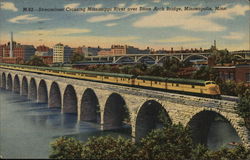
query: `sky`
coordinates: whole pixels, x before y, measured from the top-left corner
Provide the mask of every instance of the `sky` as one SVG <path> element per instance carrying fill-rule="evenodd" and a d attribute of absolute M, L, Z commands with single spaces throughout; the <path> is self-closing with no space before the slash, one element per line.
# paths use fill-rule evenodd
<path fill-rule="evenodd" d="M 14 33 L 14 40 L 21 44 L 44 45 L 52 47 L 59 42 L 72 47 L 85 46 L 99 47 L 109 48 L 112 44 L 123 45 L 129 45 L 144 49 L 148 47 L 155 49 L 163 49 L 170 50 L 172 46 L 174 49 L 187 48 L 209 48 L 216 39 L 218 49 L 239 50 L 250 49 L 249 39 L 250 35 L 249 31 L 250 23 L 250 8 L 248 0 L 148 0 L 0 0 L 0 44 L 6 44 L 10 39 L 10 32 Z M 196 8 L 196 10 L 185 10 L 185 7 Z M 89 7 L 95 8 L 95 11 L 89 9 Z M 50 11 L 43 11 L 48 8 Z"/>

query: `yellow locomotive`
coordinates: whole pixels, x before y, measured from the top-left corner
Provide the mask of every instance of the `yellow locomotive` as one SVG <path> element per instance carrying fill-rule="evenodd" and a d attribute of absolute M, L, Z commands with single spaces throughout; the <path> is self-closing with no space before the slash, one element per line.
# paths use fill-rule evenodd
<path fill-rule="evenodd" d="M 174 92 L 193 95 L 202 96 L 213 98 L 220 98 L 220 90 L 218 85 L 213 81 L 194 80 L 190 79 L 170 78 L 157 77 L 149 76 L 138 76 L 126 74 L 108 73 L 96 72 L 90 71 L 72 70 L 59 68 L 49 67 L 38 67 L 23 65 L 10 64 L 6 64 L 0 63 L 0 68 L 30 72 L 41 74 L 44 74 L 72 78 L 88 80 L 114 84 L 130 86 L 135 87 L 165 91 Z"/>

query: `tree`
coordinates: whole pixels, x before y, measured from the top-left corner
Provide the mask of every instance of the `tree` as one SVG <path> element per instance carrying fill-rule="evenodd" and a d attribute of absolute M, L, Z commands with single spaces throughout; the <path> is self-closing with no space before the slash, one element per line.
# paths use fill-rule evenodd
<path fill-rule="evenodd" d="M 206 66 L 202 66 L 200 69 L 195 72 L 192 76 L 192 78 L 196 79 L 209 80 L 217 80 L 218 78 L 218 73 L 214 70 L 211 68 Z"/>
<path fill-rule="evenodd" d="M 68 159 L 81 158 L 81 154 L 83 150 L 83 144 L 79 141 L 73 138 L 61 137 L 57 139 L 52 143 L 51 142 L 52 152 L 49 157 L 49 158 L 64 159 Z"/>
<path fill-rule="evenodd" d="M 250 130 L 250 90 L 248 90 L 250 89 L 246 90 L 244 94 L 240 97 L 240 100 L 236 108 L 237 111 L 239 115 L 243 118 L 244 118 L 245 122 L 246 125 L 249 130 Z"/>
<path fill-rule="evenodd" d="M 227 148 L 223 148 L 217 151 L 209 151 L 203 156 L 204 160 L 249 160 L 250 158 L 250 149 L 247 149 L 241 145 L 240 145 L 236 147 L 231 149 Z"/>
<path fill-rule="evenodd" d="M 131 140 L 124 138 L 120 137 L 120 136 L 117 138 L 110 136 L 102 136 L 100 137 L 93 137 L 89 139 L 88 140 L 84 146 L 84 148 L 82 154 L 82 158 L 85 159 L 116 159 L 120 160 L 133 159 L 139 158 L 140 157 L 136 157 L 137 149 L 135 145 Z"/>
<path fill-rule="evenodd" d="M 74 54 L 73 55 L 71 59 L 71 63 L 74 63 L 79 61 L 83 61 L 84 60 L 84 56 L 81 54 L 76 53 Z"/>
<path fill-rule="evenodd" d="M 183 160 L 190 159 L 192 151 L 193 145 L 189 130 L 189 129 L 185 128 L 180 124 L 176 125 L 169 125 L 160 129 L 154 130 L 148 134 L 148 136 L 142 139 L 139 145 L 139 150 L 138 154 L 140 158 L 144 159 L 157 160 L 171 160 Z"/>
<path fill-rule="evenodd" d="M 34 55 L 34 57 L 33 55 L 27 63 L 26 62 L 27 65 L 38 66 L 48 66 L 48 65 L 44 63 L 42 59 L 38 56 Z"/>

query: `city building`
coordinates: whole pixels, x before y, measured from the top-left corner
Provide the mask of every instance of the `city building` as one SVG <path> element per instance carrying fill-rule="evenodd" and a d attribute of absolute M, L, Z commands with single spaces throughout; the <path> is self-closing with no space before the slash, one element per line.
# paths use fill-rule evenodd
<path fill-rule="evenodd" d="M 85 56 L 94 56 L 98 55 L 98 52 L 102 50 L 102 47 L 101 49 L 98 45 L 98 47 L 83 47 L 82 50 Z"/>
<path fill-rule="evenodd" d="M 148 54 L 150 53 L 150 49 L 148 48 L 144 50 L 142 50 L 138 48 L 132 47 L 134 46 L 120 45 L 112 45 L 110 49 L 103 49 L 97 53 L 99 54 L 97 55 L 118 55 L 133 54 Z"/>
<path fill-rule="evenodd" d="M 228 66 L 217 66 L 219 65 L 212 67 L 216 70 L 217 70 L 221 79 L 222 80 L 226 81 L 227 80 L 231 80 L 236 82 L 237 83 L 243 83 L 247 85 L 250 85 L 250 64 L 236 64 L 238 65 Z"/>
<path fill-rule="evenodd" d="M 29 60 L 31 56 L 33 56 L 35 53 L 35 49 L 33 45 L 22 45 L 19 43 L 15 43 L 17 42 L 13 41 L 13 34 L 11 31 L 10 38 L 10 42 L 6 43 L 8 44 L 0 45 L 0 53 L 1 59 L 0 57 L 0 62 L 6 63 L 10 63 L 19 64 L 24 63 L 24 62 Z"/>
<path fill-rule="evenodd" d="M 41 46 L 37 46 L 36 51 L 41 52 L 49 52 L 50 48 L 44 45 L 39 45 Z"/>
<path fill-rule="evenodd" d="M 56 44 L 53 48 L 53 63 L 65 63 L 69 62 L 73 52 L 73 49 L 60 43 Z"/>
<path fill-rule="evenodd" d="M 24 62 L 29 60 L 31 56 L 33 56 L 35 53 L 35 49 L 33 45 L 22 45 L 18 43 L 14 42 L 13 41 L 12 48 L 12 56 L 10 53 L 11 47 L 10 43 L 3 45 L 0 46 L 0 54 L 1 58 L 0 61 L 4 63 L 14 63 L 19 64 L 24 63 Z"/>

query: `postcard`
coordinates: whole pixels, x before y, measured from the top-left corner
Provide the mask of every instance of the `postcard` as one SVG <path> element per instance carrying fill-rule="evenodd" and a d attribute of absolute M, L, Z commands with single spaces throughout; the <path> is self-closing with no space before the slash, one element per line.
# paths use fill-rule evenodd
<path fill-rule="evenodd" d="M 236 157 L 249 158 L 250 136 L 250 100 L 250 29 L 250 9 L 248 0 L 90 0 L 0 0 L 0 152 L 0 158 L 68 158 L 101 159 L 201 159 L 205 157 L 209 159 L 223 159 L 231 153 Z M 228 151 L 225 155 L 219 154 L 223 147 Z"/>

